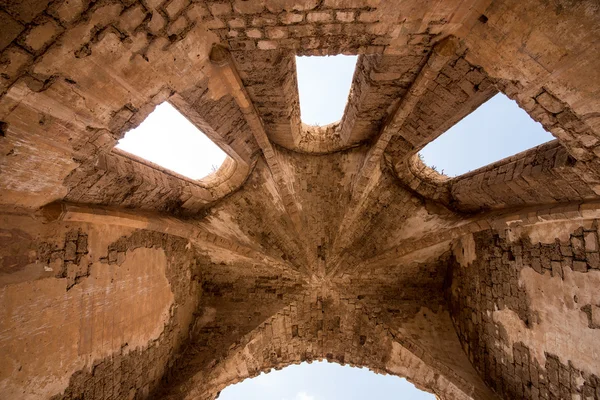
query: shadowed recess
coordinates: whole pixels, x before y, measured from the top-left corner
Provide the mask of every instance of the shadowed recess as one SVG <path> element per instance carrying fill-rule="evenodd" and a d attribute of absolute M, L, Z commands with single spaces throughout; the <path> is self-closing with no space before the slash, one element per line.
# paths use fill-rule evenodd
<path fill-rule="evenodd" d="M 451 176 L 457 176 L 526 150 L 554 139 L 552 135 L 543 128 L 541 124 L 535 121 L 512 100 L 503 94 L 499 93 L 483 104 L 443 134 L 423 148 L 419 153 L 426 164 L 441 173 Z"/>
<path fill-rule="evenodd" d="M 138 127 L 127 132 L 124 138 L 120 140 L 116 147 L 127 152 L 152 162 L 189 178 L 199 180 L 217 171 L 226 158 L 226 154 L 201 131 L 167 101 L 158 106 Z"/>

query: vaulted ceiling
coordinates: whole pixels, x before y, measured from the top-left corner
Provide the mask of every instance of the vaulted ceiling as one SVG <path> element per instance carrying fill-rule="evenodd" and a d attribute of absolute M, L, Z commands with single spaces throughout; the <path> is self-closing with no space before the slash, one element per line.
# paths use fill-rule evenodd
<path fill-rule="evenodd" d="M 467 234 L 506 228 L 511 220 L 527 225 L 554 219 L 582 218 L 582 209 L 592 209 L 600 194 L 599 140 L 600 136 L 600 12 L 595 1 L 567 2 L 492 0 L 417 1 L 333 0 L 188 1 L 182 0 L 64 1 L 1 2 L 0 79 L 0 204 L 5 215 L 32 215 L 48 223 L 83 223 L 149 230 L 189 240 L 197 251 L 203 292 L 195 316 L 200 321 L 207 309 L 217 310 L 210 329 L 191 322 L 188 347 L 155 392 L 175 398 L 212 398 L 226 385 L 265 369 L 313 358 L 325 358 L 406 376 L 443 398 L 492 398 L 496 396 L 472 366 L 462 338 L 457 337 L 447 303 L 448 270 L 453 261 L 449 243 Z M 419 161 L 417 152 L 499 91 L 505 93 L 555 136 L 556 140 L 453 179 L 440 175 Z M 230 156 L 217 172 L 203 181 L 192 180 L 113 148 L 126 131 L 140 124 L 158 104 L 168 100 Z M 348 103 L 341 121 L 324 127 L 308 126 L 300 118 L 295 62 L 295 55 L 322 55 L 359 54 Z M 231 372 L 250 357 L 258 364 L 241 372 Z M 415 367 L 413 372 L 399 370 L 400 359 Z"/>

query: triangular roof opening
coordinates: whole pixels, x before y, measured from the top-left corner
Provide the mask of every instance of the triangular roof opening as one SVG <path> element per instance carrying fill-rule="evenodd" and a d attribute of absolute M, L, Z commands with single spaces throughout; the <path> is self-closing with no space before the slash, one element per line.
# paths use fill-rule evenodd
<path fill-rule="evenodd" d="M 543 128 L 541 124 L 535 121 L 512 100 L 503 94 L 499 93 L 483 104 L 429 144 L 424 147 L 419 153 L 425 164 L 448 176 L 457 176 L 529 149 L 554 139 L 552 135 Z"/>
<path fill-rule="evenodd" d="M 137 127 L 127 132 L 124 137 L 117 144 L 116 148 L 127 152 L 191 179 L 199 180 L 217 171 L 227 157 L 226 153 L 168 102 L 164 102 L 156 107 L 154 111 Z"/>

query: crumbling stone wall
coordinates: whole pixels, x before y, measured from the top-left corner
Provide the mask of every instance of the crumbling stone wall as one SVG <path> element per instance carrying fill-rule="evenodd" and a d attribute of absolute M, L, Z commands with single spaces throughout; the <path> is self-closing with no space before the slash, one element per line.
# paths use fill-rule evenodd
<path fill-rule="evenodd" d="M 165 371 L 177 360 L 179 347 L 187 340 L 187 331 L 198 299 L 199 285 L 193 278 L 197 269 L 196 253 L 188 240 L 150 231 L 58 222 L 43 226 L 25 217 L 3 217 L 0 286 L 1 313 L 3 366 L 0 370 L 0 392 L 15 399 L 145 398 L 160 382 Z"/>
<path fill-rule="evenodd" d="M 78 398 L 213 397 L 226 385 L 270 368 L 305 359 L 330 359 L 406 376 L 442 398 L 491 399 L 495 397 L 469 365 L 460 343 L 483 378 L 500 396 L 540 398 L 598 397 L 598 243 L 594 225 L 600 184 L 598 91 L 599 11 L 595 0 L 561 3 L 538 0 L 450 1 L 441 2 L 353 0 L 94 1 L 6 1 L 0 5 L 0 255 L 0 295 L 1 345 L 0 392 L 7 397 L 28 396 Z M 454 188 L 421 169 L 403 177 L 413 154 L 499 90 L 512 98 L 555 135 L 562 147 L 552 143 L 460 179 Z M 159 168 L 112 152 L 115 141 L 164 101 L 170 101 L 228 153 L 233 161 L 213 184 L 189 182 Z M 357 54 L 361 58 L 343 121 L 323 129 L 303 126 L 298 118 L 293 55 Z M 37 220 L 49 204 L 67 200 L 81 204 L 60 204 L 60 220 L 43 225 Z M 209 57 L 214 44 L 233 57 Z M 455 262 L 447 259 L 451 241 L 462 238 L 454 247 Z M 518 174 L 519 163 L 536 174 Z M 531 186 L 519 192 L 521 177 Z M 452 193 L 465 204 L 452 203 Z M 474 215 L 462 212 L 495 210 Z"/>
<path fill-rule="evenodd" d="M 560 222 L 501 231 L 489 230 L 461 238 L 454 245 L 455 260 L 452 265 L 452 283 L 447 293 L 455 325 L 464 349 L 473 364 L 491 387 L 504 398 L 553 399 L 577 398 L 594 399 L 600 394 L 598 374 L 598 349 L 595 343 L 600 334 L 593 320 L 599 304 L 597 289 L 600 274 L 597 220 L 588 220 L 580 222 Z"/>

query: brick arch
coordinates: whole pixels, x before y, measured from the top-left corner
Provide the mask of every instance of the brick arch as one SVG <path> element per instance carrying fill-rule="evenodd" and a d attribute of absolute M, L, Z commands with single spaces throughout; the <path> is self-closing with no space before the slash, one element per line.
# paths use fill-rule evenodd
<path fill-rule="evenodd" d="M 438 370 L 427 363 L 418 351 L 410 350 L 398 341 L 384 325 L 376 323 L 352 304 L 336 296 L 313 297 L 306 295 L 304 300 L 292 302 L 235 343 L 226 354 L 207 372 L 199 372 L 187 383 L 183 399 L 214 399 L 225 387 L 270 371 L 305 362 L 326 361 L 356 367 L 365 367 L 375 373 L 388 374 L 405 378 L 421 390 L 433 393 L 441 399 L 474 399 L 473 394 L 466 391 Z"/>
<path fill-rule="evenodd" d="M 108 1 L 85 3 L 66 1 L 3 2 L 0 12 L 3 30 L 0 40 L 0 149 L 2 153 L 0 200 L 3 221 L 56 201 L 80 203 L 45 211 L 62 219 L 159 231 L 186 238 L 198 247 L 203 268 L 176 271 L 187 286 L 201 285 L 203 299 L 229 291 L 232 319 L 205 331 L 232 333 L 219 356 L 203 365 L 188 365 L 197 375 L 187 387 L 213 397 L 222 386 L 237 379 L 219 366 L 247 366 L 239 378 L 304 358 L 343 360 L 337 345 L 357 350 L 342 361 L 407 376 L 423 366 L 423 386 L 449 397 L 444 373 L 432 372 L 435 357 L 395 333 L 387 335 L 382 320 L 357 316 L 358 303 L 334 304 L 325 314 L 315 305 L 336 296 L 321 292 L 324 282 L 344 277 L 352 286 L 375 264 L 393 262 L 406 278 L 402 283 L 426 292 L 441 289 L 407 273 L 399 257 L 415 258 L 418 251 L 493 227 L 510 228 L 522 222 L 575 221 L 597 218 L 596 203 L 600 189 L 600 114 L 598 53 L 600 49 L 598 1 L 554 2 L 539 0 L 452 0 L 441 2 L 356 0 Z M 502 240 L 500 233 L 483 238 L 483 247 L 493 253 L 481 269 L 452 269 L 464 295 L 448 299 L 465 351 L 491 387 L 511 397 L 598 397 L 598 370 L 573 372 L 591 352 L 569 357 L 564 351 L 546 356 L 537 343 L 532 350 L 527 307 L 510 306 L 499 316 L 517 327 L 495 342 L 479 327 L 496 328 L 488 319 L 488 293 L 511 303 L 522 300 L 515 269 L 537 272 L 543 285 L 581 274 L 597 275 L 598 251 L 586 247 L 588 235 L 595 238 L 597 223 L 582 230 L 556 229 L 569 237 L 529 251 L 529 255 L 545 254 L 527 270 L 519 265 L 519 246 Z M 450 213 L 422 199 L 428 194 L 401 189 L 381 165 L 384 156 L 396 167 L 498 90 L 515 100 L 560 140 L 456 181 L 450 190 L 459 213 Z M 200 125 L 203 117 L 220 135 L 221 145 L 230 146 L 248 166 L 249 178 L 224 198 L 203 191 L 179 178 L 127 161 L 107 151 L 124 130 L 140 122 L 154 105 L 180 95 L 179 107 Z M 340 159 L 296 153 L 307 168 L 296 168 L 276 144 L 296 143 L 300 138 L 292 123 L 271 121 L 266 116 L 295 107 L 287 61 L 282 58 L 275 75 L 258 64 L 238 62 L 245 56 L 270 52 L 307 55 L 360 54 L 364 65 L 339 139 L 343 146 L 365 143 L 358 152 Z M 189 348 L 167 357 L 163 352 L 153 374 L 130 373 L 157 358 L 152 346 L 129 357 L 126 365 L 116 361 L 94 365 L 90 375 L 73 376 L 78 389 L 88 390 L 86 397 L 110 399 L 113 380 L 121 380 L 116 396 L 146 398 L 151 389 L 177 390 L 169 379 Z M 576 313 L 586 347 L 598 343 L 595 336 L 598 301 L 587 293 Z M 229 49 L 235 60 L 222 75 L 208 57 L 215 42 Z M 279 336 L 279 342 L 299 345 L 286 353 L 264 339 L 272 327 L 268 322 L 290 326 L 291 333 Z M 286 304 L 303 305 L 305 296 L 310 322 L 286 324 Z M 7 255 L 24 261 L 44 254 L 47 249 L 24 246 Z M 307 151 L 328 152 L 341 149 L 335 140 L 302 144 Z M 201 274 L 226 269 L 231 278 L 220 286 L 200 278 Z M 536 370 L 544 366 L 547 392 L 534 393 Z M 33 286 L 44 265 L 32 262 L 36 275 L 9 275 L 10 279 L 26 277 Z M 532 353 L 539 365 L 529 363 L 530 381 L 518 379 Z M 252 74 L 262 75 L 269 90 L 260 102 L 261 86 Z M 390 281 L 384 274 L 373 286 L 377 293 Z M 394 282 L 390 294 L 396 301 L 403 287 Z M 269 301 L 264 311 L 236 317 Z M 198 351 L 211 358 L 208 340 Z M 503 271 L 498 284 L 498 274 L 488 273 L 492 264 Z M 328 331 L 335 332 L 331 343 L 322 341 Z M 193 289 L 179 292 L 195 301 Z M 147 210 L 161 211 L 160 216 L 146 217 Z M 68 391 L 63 398 L 76 399 L 79 393 Z M 18 229 L 33 222 L 9 223 Z M 491 279 L 495 290 L 481 289 Z M 489 208 L 498 212 L 468 215 Z M 74 239 L 61 242 L 73 250 Z M 431 272 L 443 278 L 443 268 Z M 575 375 L 575 387 L 565 381 Z M 115 248 L 109 260 L 122 253 Z M 504 366 L 502 355 L 513 361 Z M 3 241 L 15 232 L 2 233 Z M 103 206 L 121 207 L 109 212 Z M 190 211 L 195 218 L 181 218 Z"/>

